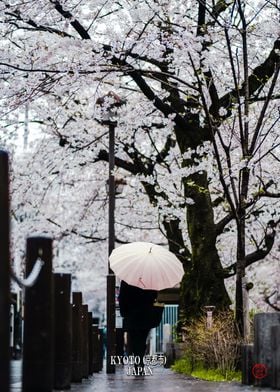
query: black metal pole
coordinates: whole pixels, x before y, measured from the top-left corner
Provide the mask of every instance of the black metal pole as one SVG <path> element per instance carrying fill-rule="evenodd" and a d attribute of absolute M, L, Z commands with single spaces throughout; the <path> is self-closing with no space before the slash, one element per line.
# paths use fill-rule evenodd
<path fill-rule="evenodd" d="M 115 366 L 111 362 L 111 357 L 115 355 L 116 350 L 115 345 L 115 276 L 110 268 L 108 260 L 107 290 L 107 340 L 106 371 L 108 373 L 115 373 Z M 109 232 L 109 236 L 108 257 L 114 248 L 115 242 L 115 221 L 114 217 L 115 207 L 115 179 L 114 175 L 115 159 L 115 132 L 116 122 L 110 122 L 109 125 Z"/>
<path fill-rule="evenodd" d="M 9 218 L 9 181 L 8 154 L 5 152 L 0 150 L 0 321 L 0 369 L 1 391 L 5 392 L 9 391 L 9 381 L 10 377 L 9 366 L 9 309 L 10 305 L 9 301 L 10 279 L 9 275 L 10 261 L 10 246 L 9 225 L 10 227 Z"/>
<path fill-rule="evenodd" d="M 71 286 L 71 274 L 54 273 L 55 306 L 55 346 L 54 369 L 54 389 L 69 389 L 71 384 L 72 346 L 72 308 L 70 304 Z"/>
<path fill-rule="evenodd" d="M 116 122 L 110 122 L 109 125 L 109 229 L 109 238 L 108 255 L 109 257 L 115 246 L 115 216 L 114 218 L 115 210 L 115 178 L 114 174 L 115 162 L 115 132 Z M 108 273 L 113 275 L 113 271 L 110 268 L 108 260 Z"/>
<path fill-rule="evenodd" d="M 30 274 L 37 259 L 39 256 L 45 262 L 37 280 L 33 286 L 26 289 L 24 313 L 24 337 L 23 360 L 23 384 L 22 388 L 23 392 L 51 392 L 53 388 L 54 342 L 54 295 L 52 265 L 52 239 L 41 237 L 27 238 L 26 271 L 26 277 Z"/>

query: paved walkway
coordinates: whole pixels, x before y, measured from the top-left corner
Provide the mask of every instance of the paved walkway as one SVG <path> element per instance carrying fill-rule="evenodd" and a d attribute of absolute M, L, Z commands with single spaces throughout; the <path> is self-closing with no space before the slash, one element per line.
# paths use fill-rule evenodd
<path fill-rule="evenodd" d="M 71 383 L 71 391 L 78 392 L 109 392 L 113 391 L 118 392 L 154 392 L 158 391 L 163 392 L 214 392 L 218 391 L 223 392 L 245 392 L 270 391 L 267 389 L 243 386 L 238 383 L 222 383 L 202 381 L 175 373 L 169 369 L 158 367 L 153 368 L 153 375 L 143 377 L 127 376 L 125 367 L 117 367 L 116 373 L 107 375 L 104 371 L 93 375 L 79 384 L 75 383 Z M 15 360 L 12 364 L 12 392 L 21 392 L 20 379 L 20 362 Z"/>

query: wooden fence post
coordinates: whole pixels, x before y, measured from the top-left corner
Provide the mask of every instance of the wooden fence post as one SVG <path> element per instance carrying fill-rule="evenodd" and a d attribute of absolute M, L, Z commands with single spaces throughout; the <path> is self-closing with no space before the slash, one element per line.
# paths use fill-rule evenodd
<path fill-rule="evenodd" d="M 9 195 L 9 175 L 8 154 L 0 149 L 0 321 L 0 370 L 1 392 L 5 392 L 9 391 L 10 374 L 9 365 L 9 359 L 10 355 L 9 350 L 9 322 L 10 302 L 9 298 L 10 292 L 10 233 Z"/>
<path fill-rule="evenodd" d="M 88 305 L 84 304 L 86 305 L 82 305 L 82 321 L 83 345 L 82 356 L 82 360 L 83 378 L 88 378 L 89 374 L 89 365 L 88 367 L 89 361 L 89 351 L 88 330 Z"/>
<path fill-rule="evenodd" d="M 99 334 L 98 333 L 99 345 L 99 371 L 102 371 L 103 367 L 104 348 L 104 335 L 103 328 L 98 328 Z"/>
<path fill-rule="evenodd" d="M 93 348 L 93 372 L 99 372 L 100 370 L 100 339 L 98 325 L 92 325 L 92 330 Z"/>
<path fill-rule="evenodd" d="M 245 344 L 240 348 L 242 349 L 241 354 L 241 359 L 242 379 L 242 384 L 247 385 L 252 385 L 254 381 L 252 373 L 253 361 L 253 352 L 254 348 L 252 344 Z"/>
<path fill-rule="evenodd" d="M 88 367 L 89 371 L 89 375 L 92 375 L 93 373 L 93 345 L 92 326 L 92 322 L 93 318 L 92 316 L 92 312 L 88 312 L 88 342 L 89 362 Z"/>
<path fill-rule="evenodd" d="M 43 237 L 27 238 L 26 271 L 26 277 L 30 274 L 37 259 L 39 257 L 43 260 L 44 264 L 37 280 L 33 286 L 26 289 L 25 297 L 24 320 L 24 337 L 23 360 L 23 392 L 52 392 L 53 385 L 54 329 L 54 307 L 52 263 L 52 239 Z"/>
<path fill-rule="evenodd" d="M 70 306 L 71 284 L 71 274 L 67 274 L 55 273 L 54 276 L 55 298 L 55 346 L 54 369 L 54 388 L 59 390 L 64 389 L 69 389 L 71 382 L 72 336 L 72 310 Z"/>
<path fill-rule="evenodd" d="M 72 297 L 73 295 L 72 306 L 72 377 L 71 382 L 82 382 L 83 375 L 82 362 L 82 348 L 83 342 L 82 344 L 83 339 L 82 324 L 82 292 L 73 292 Z"/>

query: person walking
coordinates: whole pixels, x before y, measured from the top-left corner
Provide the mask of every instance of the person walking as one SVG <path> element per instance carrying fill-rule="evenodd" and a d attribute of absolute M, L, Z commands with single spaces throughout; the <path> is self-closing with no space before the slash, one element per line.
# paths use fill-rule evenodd
<path fill-rule="evenodd" d="M 146 349 L 146 342 L 150 329 L 155 326 L 153 318 L 153 305 L 157 297 L 157 290 L 148 290 L 127 284 L 125 281 L 121 281 L 121 282 L 118 300 L 119 300 L 120 313 L 123 318 L 123 330 L 127 332 L 130 349 L 129 354 L 133 354 L 135 361 L 139 360 L 139 364 L 135 364 L 135 375 L 144 375 L 144 357 Z"/>

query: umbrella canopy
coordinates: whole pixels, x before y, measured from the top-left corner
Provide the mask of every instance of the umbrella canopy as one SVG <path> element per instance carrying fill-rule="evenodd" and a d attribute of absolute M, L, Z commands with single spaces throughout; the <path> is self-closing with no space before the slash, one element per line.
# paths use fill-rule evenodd
<path fill-rule="evenodd" d="M 123 245 L 113 250 L 109 258 L 110 266 L 111 268 L 118 277 L 131 285 L 144 289 L 161 290 L 167 288 L 173 287 L 182 280 L 184 272 L 182 264 L 173 253 L 162 247 L 148 242 L 135 242 Z"/>

